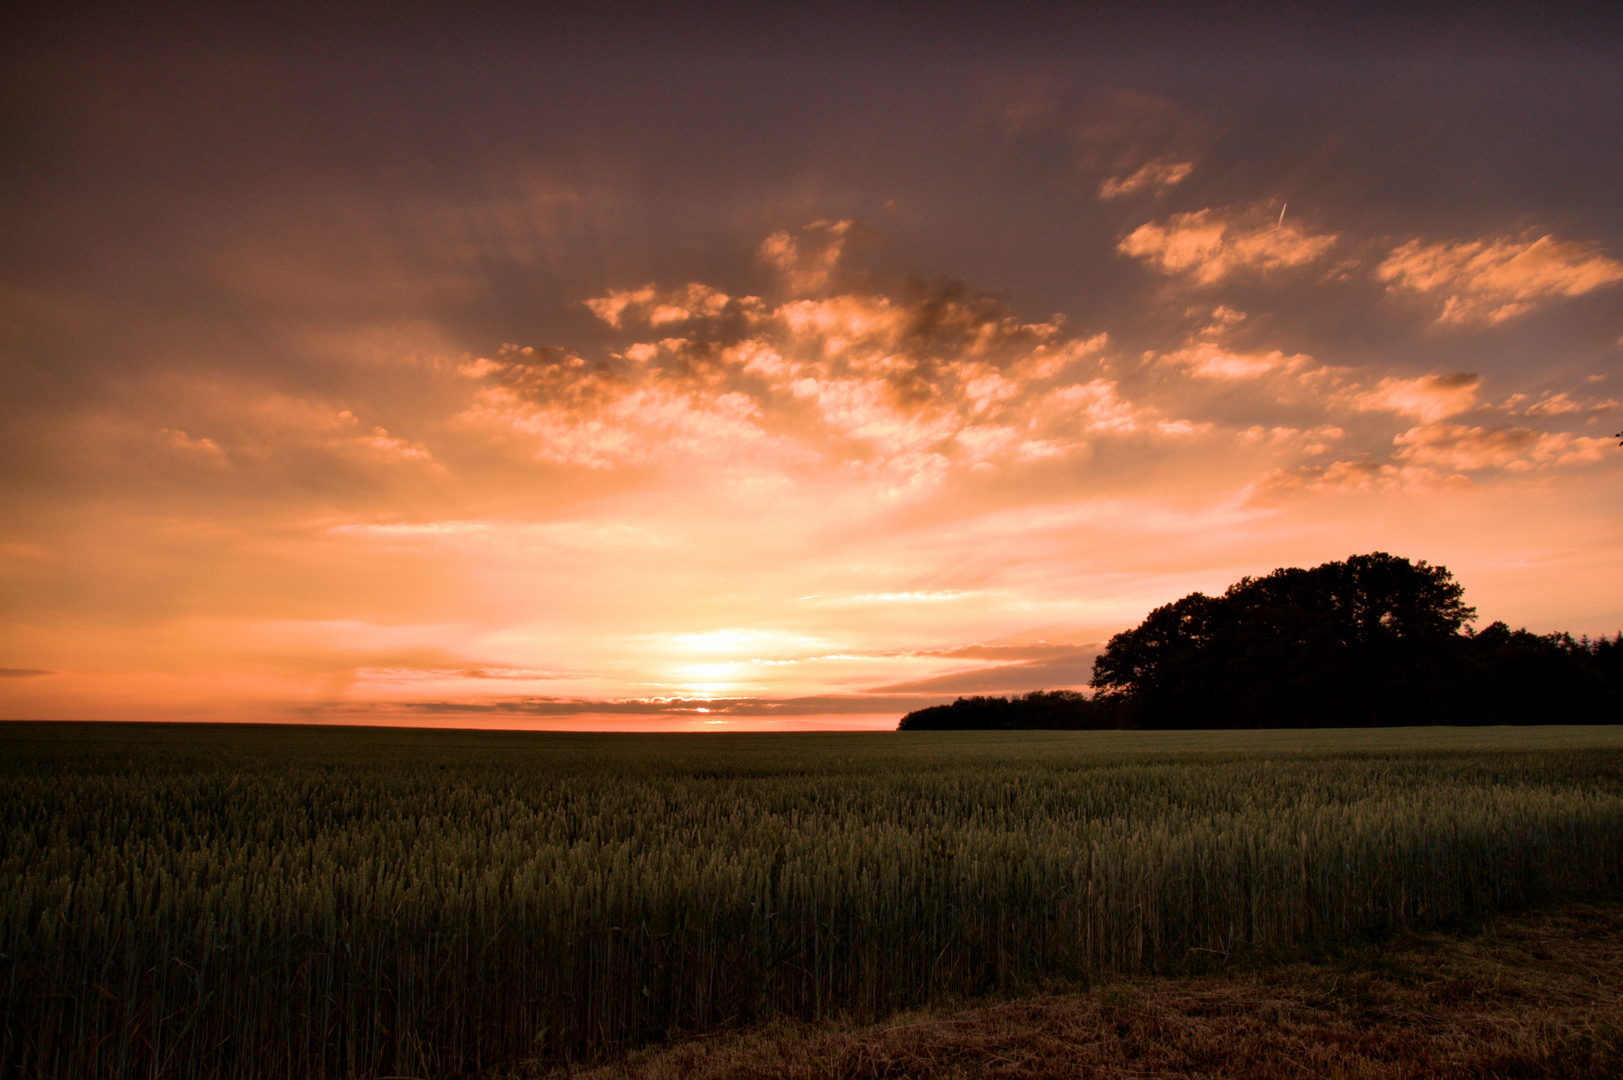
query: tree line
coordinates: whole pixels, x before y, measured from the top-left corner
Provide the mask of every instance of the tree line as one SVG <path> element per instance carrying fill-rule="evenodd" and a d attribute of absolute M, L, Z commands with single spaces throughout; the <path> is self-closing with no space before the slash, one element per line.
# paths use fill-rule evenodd
<path fill-rule="evenodd" d="M 1091 697 L 1074 691 L 1041 691 L 1014 697 L 970 697 L 906 714 L 898 726 L 904 730 L 993 729 L 1109 729 L 1329 727 L 1461 724 L 1623 723 L 1623 635 L 1593 639 L 1562 633 L 1537 634 L 1496 621 L 1478 632 L 1469 627 L 1477 612 L 1463 603 L 1463 590 L 1446 568 L 1378 552 L 1308 568 L 1280 568 L 1263 577 L 1246 577 L 1218 597 L 1196 592 L 1152 611 L 1139 626 L 1113 636 L 1093 666 Z"/>

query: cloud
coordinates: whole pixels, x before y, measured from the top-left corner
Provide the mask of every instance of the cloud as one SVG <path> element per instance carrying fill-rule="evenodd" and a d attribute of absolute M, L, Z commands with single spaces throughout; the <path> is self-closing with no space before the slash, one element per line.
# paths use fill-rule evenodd
<path fill-rule="evenodd" d="M 835 261 L 818 256 L 807 272 L 798 239 L 784 234 L 770 249 L 789 263 L 788 276 L 803 290 L 773 305 L 754 297 L 734 297 L 694 282 L 671 290 L 649 285 L 607 293 L 585 304 L 606 324 L 638 337 L 598 361 L 558 349 L 506 346 L 494 357 L 462 362 L 457 371 L 478 386 L 473 403 L 456 418 L 459 427 L 523 444 L 538 461 L 597 470 L 708 460 L 735 469 L 843 466 L 900 494 L 930 490 L 955 471 L 985 464 L 1022 464 L 1086 452 L 1098 438 L 1177 434 L 1176 420 L 1130 400 L 1105 372 L 1105 335 L 1072 335 L 1060 321 L 1028 322 L 958 282 L 913 283 L 893 295 L 867 288 L 828 292 Z M 810 227 L 814 238 L 834 230 L 836 242 L 847 232 L 825 224 Z"/>
<path fill-rule="evenodd" d="M 1163 362 L 1179 365 L 1196 377 L 1229 380 L 1254 379 L 1271 372 L 1301 370 L 1312 363 L 1312 358 L 1302 354 L 1287 355 L 1277 349 L 1264 352 L 1243 352 L 1230 349 L 1209 341 L 1199 341 L 1164 355 Z"/>
<path fill-rule="evenodd" d="M 662 292 L 649 285 L 633 290 L 614 290 L 603 296 L 585 301 L 585 305 L 601 320 L 613 328 L 639 324 L 657 327 L 689 322 L 696 319 L 720 317 L 731 312 L 758 312 L 762 302 L 756 297 L 735 298 L 703 284 L 693 283 L 682 289 Z"/>
<path fill-rule="evenodd" d="M 1322 258 L 1336 242 L 1336 235 L 1313 233 L 1293 221 L 1281 222 L 1260 212 L 1221 213 L 1211 208 L 1174 215 L 1165 221 L 1142 224 L 1118 244 L 1118 252 L 1141 259 L 1168 275 L 1181 275 L 1201 285 L 1212 285 L 1230 277 L 1248 273 L 1262 273 L 1303 266 Z"/>
<path fill-rule="evenodd" d="M 683 717 L 859 715 L 893 712 L 899 715 L 932 702 L 915 697 L 892 694 L 865 695 L 819 695 L 777 699 L 757 697 L 658 697 L 623 699 L 602 699 L 531 696 L 504 699 L 407 701 L 388 706 L 405 711 L 435 714 L 490 714 L 548 716 L 621 715 Z M 354 706 L 341 706 L 346 712 Z"/>
<path fill-rule="evenodd" d="M 820 223 L 768 245 L 793 290 L 776 301 L 727 294 L 699 283 L 616 290 L 586 302 L 602 321 L 632 338 L 598 361 L 563 350 L 512 346 L 459 367 L 479 388 L 460 424 L 522 446 L 538 461 L 599 471 L 708 464 L 711 469 L 807 476 L 835 470 L 880 503 L 938 494 L 957 477 L 1004 477 L 1004 470 L 1071 469 L 1070 477 L 1113 443 L 1134 442 L 1133 469 L 1147 469 L 1152 446 L 1171 454 L 1178 441 L 1221 433 L 1232 452 L 1219 467 L 1268 489 L 1314 491 L 1375 484 L 1416 489 L 1483 471 L 1584 464 L 1598 451 L 1587 443 L 1529 429 L 1450 428 L 1445 422 L 1484 408 L 1481 376 L 1465 372 L 1370 377 L 1263 341 L 1244 313 L 1220 304 L 1179 348 L 1131 359 L 1111 354 L 1106 336 L 1072 334 L 1060 317 L 1029 321 L 958 282 L 915 283 L 889 291 L 848 278 L 836 286 L 838 248 L 849 230 Z M 1304 264 L 1322 256 L 1336 237 L 1208 209 L 1138 231 L 1140 254 L 1201 282 L 1243 271 Z M 1391 460 L 1314 462 L 1337 446 L 1392 445 Z M 1379 420 L 1350 424 L 1347 411 L 1411 418 L 1407 432 L 1381 431 Z M 1527 414 L 1555 416 L 1573 410 L 1572 398 L 1547 393 Z"/>
<path fill-rule="evenodd" d="M 391 683 L 440 682 L 457 679 L 527 682 L 554 681 L 579 677 L 579 673 L 509 667 L 496 665 L 447 667 L 423 663 L 395 662 L 356 666 L 353 670 L 353 678 L 373 683 Z"/>
<path fill-rule="evenodd" d="M 1413 416 L 1427 424 L 1468 411 L 1477 406 L 1481 379 L 1477 374 L 1458 372 L 1412 378 L 1386 377 L 1372 389 L 1355 393 L 1350 403 L 1356 408 L 1369 411 L 1390 411 Z"/>
<path fill-rule="evenodd" d="M 1599 253 L 1593 246 L 1544 236 L 1533 239 L 1502 239 L 1432 243 L 1412 240 L 1393 250 L 1376 270 L 1376 278 L 1387 283 L 1389 290 L 1418 293 L 1441 304 L 1436 320 L 1440 324 L 1496 324 L 1532 310 L 1541 301 L 1561 297 L 1576 297 L 1623 280 L 1623 264 Z"/>
<path fill-rule="evenodd" d="M 675 458 L 725 460 L 765 448 L 773 440 L 755 421 L 756 407 L 749 397 L 738 392 L 710 396 L 684 387 L 653 382 L 643 385 L 605 380 L 596 385 L 589 375 L 578 384 L 561 386 L 559 396 L 535 400 L 509 385 L 490 388 L 482 392 L 477 403 L 458 417 L 463 426 L 501 430 L 529 441 L 537 461 L 597 470 L 655 464 Z"/>
<path fill-rule="evenodd" d="M 433 461 L 432 455 L 423 444 L 391 436 L 385 428 L 376 425 L 369 435 L 358 436 L 355 441 L 381 460 L 396 462 L 429 463 Z"/>
<path fill-rule="evenodd" d="M 891 684 L 874 688 L 875 693 L 1005 693 L 1084 686 L 1091 676 L 1094 660 L 1102 649 L 1100 645 L 1045 646 L 1039 658 L 950 673 L 923 679 Z M 1005 651 L 992 647 L 980 647 L 943 653 L 939 655 L 969 659 L 990 659 Z M 1018 654 L 1021 650 L 1009 649 Z"/>
<path fill-rule="evenodd" d="M 1189 161 L 1156 160 L 1148 163 L 1126 176 L 1106 178 L 1100 185 L 1098 194 L 1101 200 L 1109 200 L 1147 188 L 1165 189 L 1181 183 L 1193 171 L 1194 163 Z"/>
<path fill-rule="evenodd" d="M 1611 444 L 1608 439 L 1577 436 L 1563 432 L 1545 433 L 1522 428 L 1485 428 L 1446 423 L 1432 423 L 1410 429 L 1394 437 L 1394 458 L 1398 461 L 1461 471 L 1492 469 L 1523 471 L 1542 466 L 1588 464 L 1601 461 Z"/>
<path fill-rule="evenodd" d="M 1484 475 L 1496 472 L 1512 474 L 1562 467 L 1581 467 L 1604 462 L 1612 443 L 1607 439 L 1521 427 L 1493 427 L 1452 422 L 1449 418 L 1471 411 L 1487 412 L 1476 398 L 1481 379 L 1473 374 L 1459 373 L 1410 379 L 1384 378 L 1374 389 L 1352 392 L 1346 396 L 1353 408 L 1406 414 L 1423 422 L 1393 435 L 1391 456 L 1334 461 L 1324 465 L 1312 463 L 1272 470 L 1257 483 L 1258 491 L 1319 493 L 1352 491 L 1431 492 L 1457 487 L 1473 487 Z M 1310 449 L 1322 453 L 1345 434 L 1333 427 L 1334 434 Z M 1524 395 L 1516 395 L 1493 412 L 1515 412 Z M 1547 412 L 1558 415 L 1571 411 L 1560 404 Z M 1555 401 L 1565 395 L 1553 395 L 1542 400 Z"/>
<path fill-rule="evenodd" d="M 23 668 L 0 668 L 0 678 L 30 678 L 58 674 L 58 672 L 47 669 Z"/>
<path fill-rule="evenodd" d="M 1551 416 L 1583 411 L 1587 411 L 1585 405 L 1571 399 L 1565 392 L 1545 396 L 1529 405 L 1522 411 L 1526 416 Z M 1609 401 L 1599 404 L 1598 408 L 1604 410 L 1616 404 Z"/>
<path fill-rule="evenodd" d="M 223 456 L 220 446 L 212 439 L 205 437 L 194 437 L 183 430 L 165 428 L 160 430 L 159 435 L 165 445 L 182 452 L 218 462 Z"/>
<path fill-rule="evenodd" d="M 1507 399 L 1502 406 L 1507 412 L 1518 412 L 1527 417 L 1557 416 L 1575 414 L 1588 414 L 1591 422 L 1600 414 L 1617 409 L 1620 403 L 1614 399 L 1597 399 L 1577 400 L 1565 392 L 1546 391 L 1536 400 L 1530 400 L 1528 395 L 1517 393 Z"/>
<path fill-rule="evenodd" d="M 842 255 L 854 223 L 848 220 L 831 222 L 818 220 L 805 227 L 798 238 L 786 231 L 773 232 L 761 245 L 758 251 L 759 261 L 777 270 L 791 292 L 800 294 L 817 292 L 827 287 Z"/>
<path fill-rule="evenodd" d="M 488 536 L 493 532 L 493 526 L 487 522 L 452 520 L 448 521 L 348 524 L 333 526 L 327 531 L 339 535 L 371 536 L 393 539 L 437 539 L 447 537 Z"/>
<path fill-rule="evenodd" d="M 884 593 L 874 593 L 829 597 L 809 597 L 804 599 L 814 600 L 821 606 L 838 607 L 864 606 L 879 604 L 937 604 L 963 601 L 972 598 L 976 594 L 960 590 L 919 590 Z"/>
<path fill-rule="evenodd" d="M 1308 455 L 1318 455 L 1327 452 L 1333 444 L 1345 438 L 1347 432 L 1337 425 L 1323 424 L 1307 429 L 1278 425 L 1267 427 L 1255 425 L 1238 432 L 1241 444 L 1284 446 Z"/>
<path fill-rule="evenodd" d="M 1309 465 L 1271 471 L 1256 485 L 1259 492 L 1298 494 L 1324 494 L 1354 492 L 1388 492 L 1431 493 L 1452 488 L 1470 488 L 1475 486 L 1470 478 L 1458 473 L 1442 473 L 1425 466 L 1395 463 L 1383 460 L 1364 459 L 1360 460 L 1337 460 L 1325 465 Z"/>
<path fill-rule="evenodd" d="M 422 465 L 439 472 L 432 453 L 422 442 L 403 438 L 378 425 L 366 425 L 354 410 L 313 396 L 256 393 L 236 386 L 202 386 L 193 387 L 195 396 L 209 412 L 216 414 L 214 436 L 198 438 L 179 428 L 161 428 L 158 433 L 162 445 L 190 459 L 229 469 L 249 470 L 261 475 L 268 471 L 350 470 L 378 465 Z"/>

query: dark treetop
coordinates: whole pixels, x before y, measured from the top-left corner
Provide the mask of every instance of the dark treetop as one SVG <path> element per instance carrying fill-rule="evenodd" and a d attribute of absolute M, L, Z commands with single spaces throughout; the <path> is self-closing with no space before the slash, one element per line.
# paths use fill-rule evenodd
<path fill-rule="evenodd" d="M 1092 699 L 1069 692 L 1042 692 L 1014 698 L 971 698 L 907 714 L 901 729 L 1014 728 L 1200 728 L 1381 726 L 1431 724 L 1623 723 L 1623 635 L 1591 641 L 1562 633 L 1538 635 L 1497 622 L 1476 633 L 1466 627 L 1475 615 L 1448 569 L 1377 552 L 1306 569 L 1282 568 L 1260 578 L 1246 577 L 1215 598 L 1198 592 L 1153 610 L 1139 626 L 1115 635 L 1094 664 Z"/>

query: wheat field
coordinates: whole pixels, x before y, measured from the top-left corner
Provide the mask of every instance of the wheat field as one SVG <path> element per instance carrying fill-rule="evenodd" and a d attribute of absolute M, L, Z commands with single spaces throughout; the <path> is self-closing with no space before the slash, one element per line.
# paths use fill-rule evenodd
<path fill-rule="evenodd" d="M 1623 887 L 1623 728 L 1565 728 L 1368 731 L 625 736 L 215 726 L 2 724 L 0 736 L 0 995 L 5 1008 L 0 1074 L 27 1077 L 373 1077 L 461 1075 L 530 1059 L 586 1059 L 681 1032 L 701 1032 L 778 1016 L 871 1018 L 934 1000 L 1081 983 L 1102 974 L 1175 970 L 1199 958 L 1453 921 L 1556 897 L 1617 896 Z"/>

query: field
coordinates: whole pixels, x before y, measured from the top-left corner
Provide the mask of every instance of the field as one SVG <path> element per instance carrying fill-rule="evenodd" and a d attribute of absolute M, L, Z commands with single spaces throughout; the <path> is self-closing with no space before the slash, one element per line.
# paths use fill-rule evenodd
<path fill-rule="evenodd" d="M 1516 915 L 1494 916 L 1447 932 L 1403 931 L 1376 941 L 1325 942 L 1288 959 L 1263 955 L 1234 960 L 1205 975 L 1115 977 L 1073 992 L 986 1001 L 955 1002 L 904 1012 L 875 1023 L 770 1021 L 762 1025 L 630 1052 L 594 1066 L 526 1070 L 525 1080 L 1121 1080 L 1484 1080 L 1488 1078 L 1614 1080 L 1623 1075 L 1623 904 L 1569 902 Z"/>
<path fill-rule="evenodd" d="M 1198 971 L 1239 958 L 1454 923 L 1547 900 L 1623 896 L 1623 731 L 1617 728 L 1411 729 L 1365 731 L 611 736 L 298 728 L 0 724 L 0 992 L 6 1008 L 0 1074 L 33 1077 L 201 1077 L 440 1076 L 599 1056 L 681 1033 L 707 1032 L 762 1020 L 875 1019 L 934 1001 L 1074 988 L 1113 974 Z"/>

